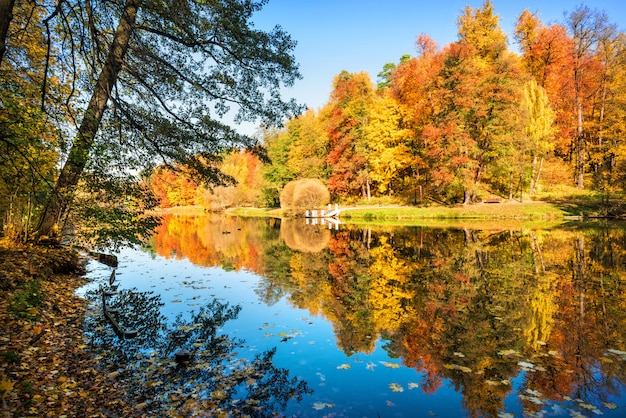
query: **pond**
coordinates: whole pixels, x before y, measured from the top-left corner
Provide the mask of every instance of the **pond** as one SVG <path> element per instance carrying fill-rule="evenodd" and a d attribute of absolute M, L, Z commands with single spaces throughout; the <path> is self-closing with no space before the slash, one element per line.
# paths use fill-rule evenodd
<path fill-rule="evenodd" d="M 214 216 L 167 217 L 146 248 L 121 250 L 116 270 L 91 261 L 88 276 L 94 280 L 82 292 L 93 299 L 94 315 L 86 322 L 92 349 L 99 350 L 106 372 L 138 388 L 133 400 L 150 416 L 168 415 L 342 417 L 487 416 L 624 416 L 626 411 L 626 230 L 623 225 L 577 223 L 549 229 L 442 228 L 338 225 L 308 225 L 304 220 L 248 219 Z M 121 330 L 139 332 L 135 339 L 116 335 L 110 323 L 101 316 L 103 299 Z M 116 292 L 104 298 L 100 291 L 112 282 Z"/>

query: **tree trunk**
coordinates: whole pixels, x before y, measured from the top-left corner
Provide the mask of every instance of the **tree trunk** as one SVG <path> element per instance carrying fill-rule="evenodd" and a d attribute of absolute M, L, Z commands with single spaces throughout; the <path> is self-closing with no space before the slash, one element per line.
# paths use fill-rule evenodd
<path fill-rule="evenodd" d="M 536 173 L 532 179 L 532 185 L 529 193 L 531 197 L 535 194 L 539 183 L 541 173 L 544 160 L 544 156 L 542 156 L 539 160 L 539 164 Z"/>
<path fill-rule="evenodd" d="M 99 76 L 76 137 L 52 193 L 40 218 L 37 230 L 37 236 L 54 236 L 60 221 L 66 217 L 72 198 L 73 194 L 89 158 L 89 154 L 94 142 L 103 115 L 112 90 L 122 66 L 134 28 L 137 12 L 142 0 L 127 0 L 118 26 L 105 62 Z"/>
<path fill-rule="evenodd" d="M 579 92 L 577 92 L 576 104 L 577 112 L 577 121 L 576 150 L 576 187 L 580 189 L 584 188 L 584 165 L 585 159 L 583 119 L 583 108 L 582 99 Z"/>
<path fill-rule="evenodd" d="M 6 50 L 6 38 L 8 33 L 8 29 L 11 21 L 13 17 L 12 12 L 14 6 L 15 0 L 0 0 L 0 64 L 2 63 L 3 57 Z"/>

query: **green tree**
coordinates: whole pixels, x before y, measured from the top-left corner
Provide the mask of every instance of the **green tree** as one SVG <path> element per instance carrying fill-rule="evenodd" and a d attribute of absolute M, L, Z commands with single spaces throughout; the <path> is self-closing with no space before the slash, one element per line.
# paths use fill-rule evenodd
<path fill-rule="evenodd" d="M 156 164 L 158 160 L 178 163 L 207 181 L 217 178 L 214 166 L 204 164 L 202 156 L 216 153 L 225 146 L 252 144 L 253 140 L 237 133 L 221 119 L 233 109 L 235 122 L 260 120 L 264 124 L 279 124 L 285 116 L 298 113 L 301 108 L 293 101 L 283 101 L 280 91 L 283 85 L 290 85 L 300 76 L 292 53 L 295 43 L 279 26 L 268 32 L 254 29 L 249 19 L 267 2 L 250 0 L 224 0 L 212 2 L 181 1 L 164 3 L 156 0 L 127 0 L 122 3 L 67 1 L 57 3 L 50 21 L 59 32 L 58 50 L 65 50 L 89 73 L 80 76 L 86 83 L 80 86 L 88 98 L 87 105 L 81 112 L 76 134 L 38 226 L 38 235 L 49 236 L 68 213 L 74 193 L 85 170 L 97 170 L 103 175 L 122 169 L 131 171 Z"/>
<path fill-rule="evenodd" d="M 280 194 L 286 184 L 295 179 L 296 175 L 289 169 L 289 152 L 293 142 L 293 138 L 286 129 L 279 131 L 266 131 L 264 135 L 264 144 L 270 162 L 264 166 L 263 175 L 266 181 L 266 185 L 263 191 L 265 204 L 270 207 L 276 207 L 280 206 Z"/>

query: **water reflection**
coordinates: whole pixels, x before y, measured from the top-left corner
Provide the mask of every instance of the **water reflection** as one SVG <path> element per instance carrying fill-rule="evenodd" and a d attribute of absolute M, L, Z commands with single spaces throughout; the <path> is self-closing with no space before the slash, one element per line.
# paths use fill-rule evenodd
<path fill-rule="evenodd" d="M 245 342 L 219 333 L 226 322 L 234 320 L 239 315 L 240 307 L 213 300 L 184 320 L 181 314 L 172 322 L 159 312 L 163 305 L 159 297 L 147 292 L 125 289 L 111 297 L 107 302 L 121 328 L 138 330 L 138 335 L 132 339 L 119 338 L 102 316 L 94 315 L 87 320 L 87 331 L 93 348 L 101 354 L 101 364 L 133 390 L 128 393 L 139 409 L 150 416 L 239 416 L 273 417 L 277 411 L 284 410 L 290 400 L 300 401 L 303 395 L 311 393 L 306 383 L 297 377 L 290 378 L 287 370 L 276 367 L 273 362 L 275 348 L 257 355 L 251 360 L 237 358 L 237 350 L 245 346 Z M 86 295 L 96 302 L 100 297 L 100 291 L 93 291 Z"/>
<path fill-rule="evenodd" d="M 519 406 L 524 414 L 621 415 L 624 407 L 626 351 L 626 232 L 620 227 L 599 226 L 576 229 L 482 231 L 469 229 L 385 228 L 362 228 L 343 226 L 337 231 L 301 223 L 214 217 L 191 218 L 173 217 L 163 224 L 153 243 L 153 250 L 160 255 L 181 257 L 203 266 L 225 266 L 252 271 L 264 277 L 257 292 L 268 305 L 286 296 L 292 305 L 331 321 L 338 346 L 348 356 L 373 352 L 380 337 L 390 358 L 401 360 L 402 364 L 420 373 L 419 389 L 432 395 L 443 389 L 443 381 L 449 381 L 461 396 L 468 416 L 497 416 Z"/>

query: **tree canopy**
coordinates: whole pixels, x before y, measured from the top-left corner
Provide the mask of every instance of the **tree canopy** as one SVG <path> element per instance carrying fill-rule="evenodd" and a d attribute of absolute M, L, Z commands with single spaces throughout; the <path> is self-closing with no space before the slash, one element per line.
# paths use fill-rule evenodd
<path fill-rule="evenodd" d="M 51 236 L 66 220 L 76 192 L 86 173 L 111 180 L 148 171 L 160 163 L 183 166 L 201 181 L 221 181 L 214 164 L 205 164 L 224 148 L 253 146 L 255 139 L 238 134 L 229 122 L 255 121 L 267 126 L 279 124 L 286 118 L 302 111 L 295 101 L 282 99 L 281 88 L 292 84 L 300 76 L 293 52 L 296 43 L 278 26 L 268 32 L 256 29 L 251 18 L 267 2 L 250 0 L 186 1 L 128 0 L 121 2 L 63 0 L 37 3 L 18 3 L 17 7 L 25 7 L 24 14 L 39 17 L 20 26 L 12 22 L 6 40 L 7 48 L 1 74 L 18 64 L 27 64 L 17 48 L 23 32 L 39 35 L 43 58 L 38 62 L 28 62 L 28 73 L 38 76 L 30 82 L 41 100 L 41 110 L 49 115 L 56 106 L 62 110 L 50 123 L 65 130 L 53 146 L 61 170 L 40 218 L 37 232 L 41 236 Z M 69 87 L 63 91 L 53 91 L 53 82 L 64 82 Z M 33 94 L 22 93 L 23 97 L 33 98 Z"/>

